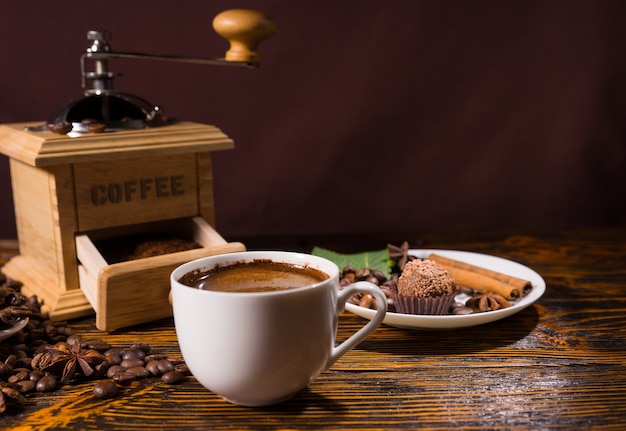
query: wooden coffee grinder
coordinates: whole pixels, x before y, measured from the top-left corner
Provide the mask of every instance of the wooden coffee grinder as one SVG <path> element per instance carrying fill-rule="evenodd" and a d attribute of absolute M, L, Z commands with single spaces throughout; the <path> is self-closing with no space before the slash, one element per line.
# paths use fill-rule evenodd
<path fill-rule="evenodd" d="M 87 34 L 91 44 L 80 58 L 84 93 L 41 126 L 24 123 L 0 125 L 0 151 L 9 157 L 20 253 L 1 269 L 6 275 L 24 283 L 23 292 L 28 295 L 35 294 L 53 319 L 64 320 L 96 312 L 96 326 L 102 330 L 112 330 L 171 316 L 172 312 L 168 299 L 170 273 L 179 264 L 204 256 L 245 250 L 244 244 L 227 242 L 214 228 L 213 178 L 211 152 L 234 148 L 234 142 L 215 126 L 188 122 L 170 122 L 162 114 L 161 109 L 134 95 L 114 91 L 107 60 L 117 58 L 151 59 L 241 67 L 258 67 L 260 59 L 256 49 L 258 43 L 273 34 L 274 24 L 261 13 L 249 10 L 230 10 L 218 14 L 213 21 L 214 30 L 231 42 L 225 58 L 201 58 L 112 51 L 107 32 L 91 31 Z M 196 247 L 130 260 L 115 255 L 132 238 L 149 238 L 153 236 L 193 243 Z M 93 71 L 87 72 L 87 65 L 93 65 Z M 92 88 L 85 89 L 89 80 Z"/>

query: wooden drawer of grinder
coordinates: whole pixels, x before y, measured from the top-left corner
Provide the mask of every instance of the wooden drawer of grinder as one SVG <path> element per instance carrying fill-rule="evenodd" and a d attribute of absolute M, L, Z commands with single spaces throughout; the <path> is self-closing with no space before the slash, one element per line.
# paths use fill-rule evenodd
<path fill-rule="evenodd" d="M 169 300 L 170 283 L 169 276 L 176 267 L 186 262 L 206 256 L 234 252 L 245 251 L 244 245 L 237 242 L 227 243 L 201 216 L 93 231 L 76 235 L 76 245 L 80 288 L 96 312 L 96 326 L 101 330 L 112 330 L 172 316 L 172 309 Z M 202 247 L 188 250 L 125 261 L 119 258 L 126 252 L 119 250 L 111 250 L 111 244 L 118 244 L 125 249 L 128 238 L 147 237 L 157 237 L 182 238 L 193 241 Z"/>

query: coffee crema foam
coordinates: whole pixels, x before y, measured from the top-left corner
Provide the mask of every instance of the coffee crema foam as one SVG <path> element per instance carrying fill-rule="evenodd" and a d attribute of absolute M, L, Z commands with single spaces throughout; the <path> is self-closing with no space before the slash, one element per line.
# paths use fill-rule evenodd
<path fill-rule="evenodd" d="M 246 262 L 237 262 L 222 266 L 218 266 L 206 271 L 195 270 L 186 274 L 178 280 L 181 284 L 199 289 L 226 292 L 264 292 L 277 291 L 300 288 L 321 282 L 329 278 L 329 274 L 314 268 L 293 264 L 262 259 Z"/>

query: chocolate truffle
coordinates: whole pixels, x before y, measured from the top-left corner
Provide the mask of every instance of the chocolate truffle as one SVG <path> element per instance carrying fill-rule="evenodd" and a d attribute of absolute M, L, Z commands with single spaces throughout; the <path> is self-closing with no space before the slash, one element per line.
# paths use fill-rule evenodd
<path fill-rule="evenodd" d="M 447 314 L 457 292 L 456 284 L 445 269 L 435 262 L 427 259 L 422 260 L 417 259 L 408 262 L 398 280 L 396 288 L 392 292 L 395 306 L 399 313 L 410 314 L 442 315 Z"/>

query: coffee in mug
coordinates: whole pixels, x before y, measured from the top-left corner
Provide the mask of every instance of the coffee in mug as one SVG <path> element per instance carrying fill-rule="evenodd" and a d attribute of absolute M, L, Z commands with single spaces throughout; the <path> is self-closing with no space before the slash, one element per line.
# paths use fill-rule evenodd
<path fill-rule="evenodd" d="M 387 307 L 386 295 L 374 284 L 363 281 L 339 289 L 339 270 L 335 264 L 323 258 L 306 254 L 286 252 L 242 252 L 206 257 L 179 266 L 171 273 L 172 301 L 176 333 L 182 354 L 192 374 L 206 388 L 230 402 L 244 406 L 262 406 L 280 403 L 292 397 L 370 334 L 383 322 Z M 379 306 L 374 318 L 340 344 L 336 345 L 338 314 L 344 310 L 346 301 L 356 293 L 368 293 L 375 298 Z M 212 277 L 217 277 L 219 287 L 211 288 Z M 256 277 L 267 279 L 259 284 L 248 279 Z"/>
<path fill-rule="evenodd" d="M 205 290 L 233 292 L 259 292 L 292 289 L 312 285 L 327 279 L 329 275 L 317 269 L 307 266 L 302 266 L 281 262 L 275 262 L 265 259 L 236 262 L 225 266 L 219 265 L 211 269 L 204 271 L 195 270 L 183 275 L 179 281 L 185 285 Z"/>

